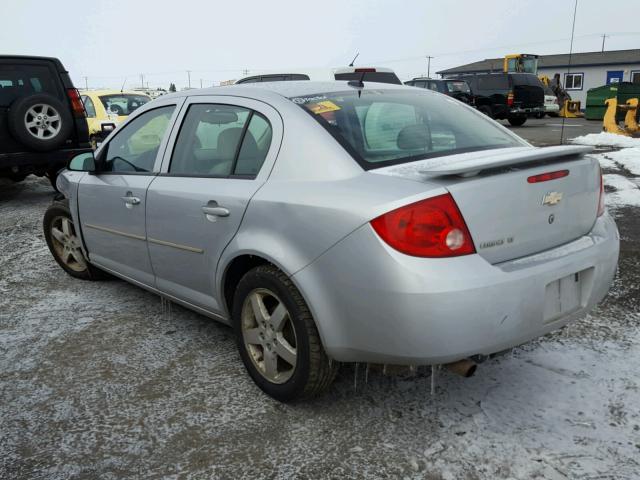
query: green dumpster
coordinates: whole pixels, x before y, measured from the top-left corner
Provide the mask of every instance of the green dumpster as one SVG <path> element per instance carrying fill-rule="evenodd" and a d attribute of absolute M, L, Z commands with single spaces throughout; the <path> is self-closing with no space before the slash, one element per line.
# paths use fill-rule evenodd
<path fill-rule="evenodd" d="M 619 105 L 625 104 L 628 99 L 635 98 L 640 98 L 640 84 L 628 82 L 622 82 L 618 83 L 592 88 L 587 91 L 585 111 L 585 118 L 589 120 L 603 120 L 606 109 L 605 100 L 616 97 Z M 617 116 L 618 121 L 622 121 L 625 115 L 624 113 L 619 113 Z"/>
<path fill-rule="evenodd" d="M 605 100 L 607 99 L 616 97 L 618 93 L 618 88 L 620 84 L 611 84 L 593 88 L 587 91 L 585 111 L 585 118 L 589 120 L 603 120 L 606 109 Z"/>

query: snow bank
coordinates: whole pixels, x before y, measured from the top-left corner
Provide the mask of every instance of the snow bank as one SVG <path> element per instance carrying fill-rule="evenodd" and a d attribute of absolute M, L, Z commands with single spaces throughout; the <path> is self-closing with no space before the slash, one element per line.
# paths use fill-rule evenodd
<path fill-rule="evenodd" d="M 613 192 L 608 192 L 605 197 L 607 206 L 611 207 L 628 206 L 633 206 L 640 207 L 640 190 L 636 184 L 624 176 L 615 174 L 608 174 L 603 176 L 605 185 L 612 187 L 617 191 Z"/>
<path fill-rule="evenodd" d="M 619 151 L 605 153 L 606 158 L 618 164 L 626 169 L 634 175 L 640 176 L 640 146 L 635 148 L 626 148 Z M 640 140 L 640 139 L 632 139 L 635 140 Z"/>
<path fill-rule="evenodd" d="M 600 146 L 606 146 L 626 148 L 631 147 L 640 147 L 640 138 L 633 138 L 615 134 L 604 132 L 596 134 L 589 134 L 573 138 L 569 140 L 571 143 L 583 145 Z"/>

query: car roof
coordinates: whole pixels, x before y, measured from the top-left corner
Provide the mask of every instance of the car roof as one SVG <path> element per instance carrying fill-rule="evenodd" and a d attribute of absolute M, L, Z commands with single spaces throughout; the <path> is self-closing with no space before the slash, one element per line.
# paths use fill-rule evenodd
<path fill-rule="evenodd" d="M 258 77 L 267 76 L 296 75 L 305 75 L 313 81 L 333 81 L 336 74 L 352 73 L 362 69 L 375 69 L 377 73 L 395 73 L 393 69 L 386 67 L 366 66 L 348 67 L 322 68 L 298 68 L 278 70 L 260 71 L 254 73 L 236 80 L 236 83 L 239 84 L 244 80 Z"/>
<path fill-rule="evenodd" d="M 149 95 L 142 92 L 133 91 L 129 90 L 105 89 L 98 89 L 94 90 L 85 90 L 79 91 L 80 95 L 96 96 L 111 95 L 138 95 L 145 96 L 150 98 Z"/>
<path fill-rule="evenodd" d="M 61 62 L 58 58 L 54 57 L 39 56 L 19 55 L 0 55 L 0 60 L 16 60 L 39 61 L 46 61 L 54 63 L 57 67 L 60 72 L 68 73 L 63 66 Z"/>
<path fill-rule="evenodd" d="M 180 97 L 210 95 L 225 95 L 250 96 L 256 99 L 267 100 L 274 97 L 287 98 L 324 93 L 335 93 L 353 89 L 355 88 L 350 86 L 348 81 L 318 81 L 302 80 L 300 81 L 286 81 L 250 83 L 188 90 L 162 96 L 164 99 Z M 364 81 L 364 89 L 371 88 L 378 90 L 394 90 L 411 88 L 403 85 Z"/>

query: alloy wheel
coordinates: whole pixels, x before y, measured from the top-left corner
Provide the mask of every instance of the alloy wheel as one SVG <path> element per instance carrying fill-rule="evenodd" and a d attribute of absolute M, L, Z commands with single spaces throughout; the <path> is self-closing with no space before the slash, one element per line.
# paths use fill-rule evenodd
<path fill-rule="evenodd" d="M 244 345 L 252 362 L 261 375 L 269 381 L 276 384 L 281 384 L 290 379 L 295 370 L 297 362 L 297 341 L 294 327 L 288 311 L 285 305 L 272 291 L 262 288 L 251 291 L 244 301 L 241 313 L 241 326 Z"/>
<path fill-rule="evenodd" d="M 80 241 L 76 234 L 74 226 L 70 218 L 59 216 L 54 218 L 51 224 L 51 237 L 54 250 L 59 259 L 70 269 L 77 272 L 81 272 L 87 269 L 87 265 L 81 249 Z"/>
<path fill-rule="evenodd" d="M 27 110 L 24 120 L 27 131 L 34 137 L 43 140 L 51 139 L 57 136 L 62 127 L 61 117 L 58 111 L 51 106 L 46 104 L 36 104 Z"/>

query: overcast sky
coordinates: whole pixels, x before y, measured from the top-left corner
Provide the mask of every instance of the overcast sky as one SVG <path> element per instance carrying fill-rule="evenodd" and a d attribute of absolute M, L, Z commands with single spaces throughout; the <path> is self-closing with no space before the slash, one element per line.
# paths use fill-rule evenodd
<path fill-rule="evenodd" d="M 360 51 L 357 64 L 386 66 L 395 69 L 402 80 L 427 73 L 426 55 L 432 55 L 431 72 L 478 60 L 516 52 L 543 54 L 568 53 L 574 0 L 439 0 L 393 1 L 373 0 L 308 2 L 297 0 L 232 0 L 220 1 L 174 0 L 169 2 L 148 0 L 68 0 L 48 1 L 26 0 L 0 0 L 3 24 L 0 30 L 0 53 L 58 56 L 71 73 L 76 86 L 84 87 L 86 75 L 90 87 L 120 87 L 126 79 L 126 87 L 140 86 L 142 72 L 150 87 L 166 87 L 173 81 L 179 88 L 187 84 L 187 70 L 191 70 L 191 86 L 205 85 L 242 76 L 242 70 L 256 71 L 300 68 L 345 66 Z M 611 35 L 606 40 L 606 50 L 640 48 L 640 0 L 578 0 L 574 52 L 600 51 L 603 32 Z"/>

